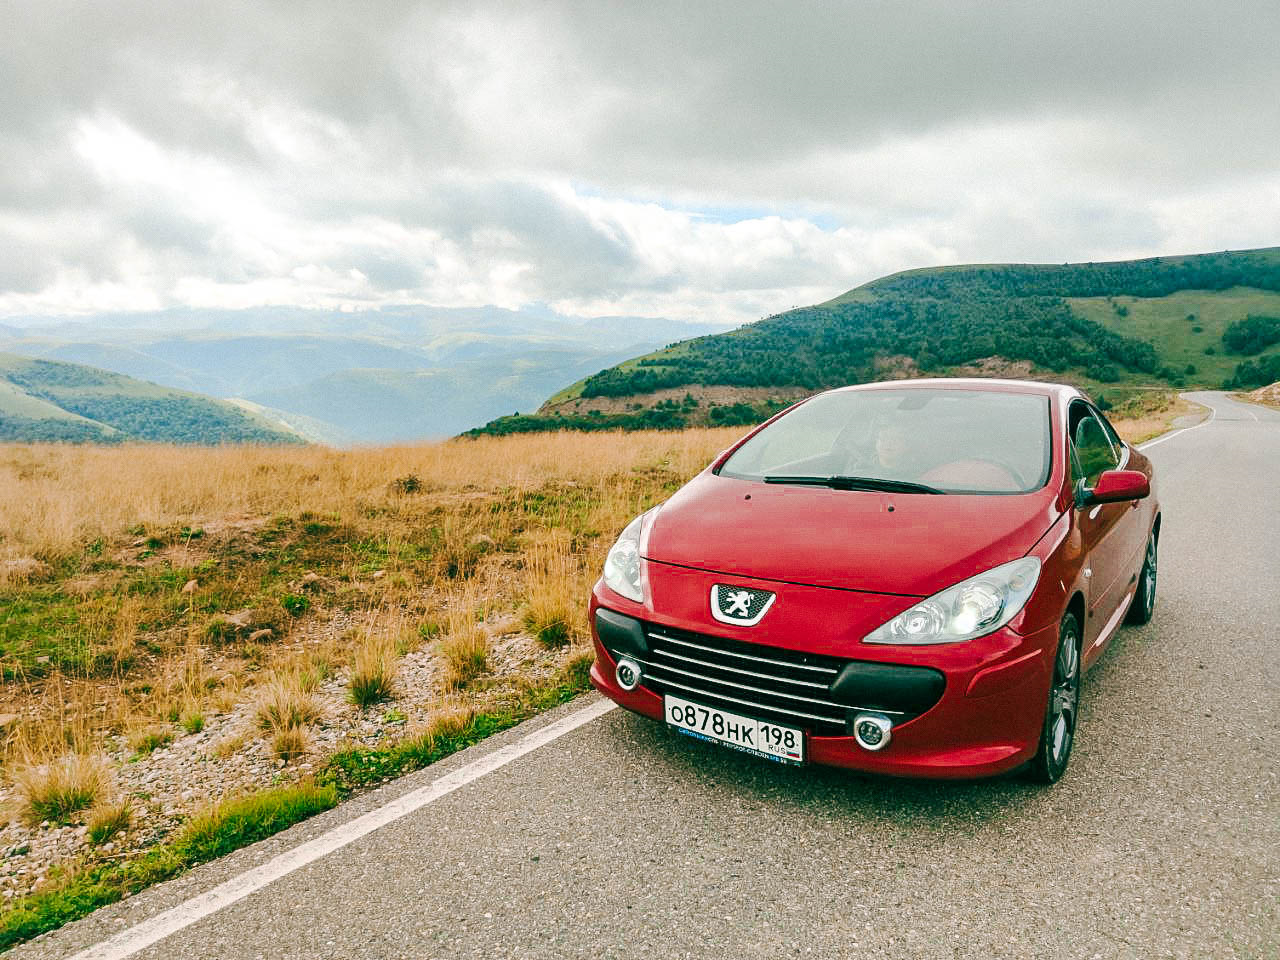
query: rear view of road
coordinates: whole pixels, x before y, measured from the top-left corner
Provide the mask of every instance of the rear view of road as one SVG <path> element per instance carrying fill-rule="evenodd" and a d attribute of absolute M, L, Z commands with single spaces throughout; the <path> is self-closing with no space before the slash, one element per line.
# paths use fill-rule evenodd
<path fill-rule="evenodd" d="M 1272 957 L 1280 954 L 1280 793 L 1277 782 L 1280 721 L 1280 413 L 1214 394 L 1190 395 L 1215 409 L 1213 420 L 1151 444 L 1164 510 L 1156 617 L 1146 628 L 1124 628 L 1085 683 L 1079 740 L 1066 778 L 1047 791 L 1015 778 L 960 784 L 879 780 L 830 770 L 774 766 L 669 734 L 651 721 L 614 710 L 131 954 L 140 957 L 864 957 Z M 394 797 L 405 794 L 591 702 L 588 698 L 266 842 L 134 898 L 18 950 L 15 956 L 68 957 Z"/>

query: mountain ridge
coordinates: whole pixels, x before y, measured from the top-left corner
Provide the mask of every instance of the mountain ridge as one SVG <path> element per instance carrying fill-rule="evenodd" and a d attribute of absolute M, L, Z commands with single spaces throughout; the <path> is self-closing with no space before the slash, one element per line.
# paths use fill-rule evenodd
<path fill-rule="evenodd" d="M 1095 393 L 1121 394 L 1138 388 L 1239 385 L 1267 375 L 1280 352 L 1278 343 L 1251 359 L 1231 353 L 1220 337 L 1231 322 L 1249 314 L 1280 319 L 1280 246 L 1249 250 L 1076 264 L 974 264 L 912 269 L 872 280 L 820 304 L 793 309 L 730 331 L 683 341 L 585 377 L 552 395 L 533 416 L 500 418 L 476 432 L 497 433 L 544 429 L 641 428 L 756 422 L 796 397 L 843 384 L 921 375 L 1002 375 L 1014 367 L 1023 375 L 1073 382 Z M 766 393 L 764 399 L 712 401 L 705 394 L 712 386 Z"/>
<path fill-rule="evenodd" d="M 148 442 L 190 444 L 251 443 L 290 444 L 303 442 L 301 436 L 261 416 L 210 396 L 168 388 L 91 366 L 38 359 L 0 352 L 0 442 Z"/>

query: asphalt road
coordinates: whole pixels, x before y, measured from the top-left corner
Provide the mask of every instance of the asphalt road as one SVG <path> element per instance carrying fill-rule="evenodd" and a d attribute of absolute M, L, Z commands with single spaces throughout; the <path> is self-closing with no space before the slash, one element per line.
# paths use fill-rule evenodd
<path fill-rule="evenodd" d="M 1079 740 L 1066 779 L 1047 791 L 1012 778 L 965 784 L 891 781 L 826 770 L 779 767 L 668 734 L 655 723 L 615 710 L 145 948 L 135 956 L 160 958 L 343 957 L 1045 957 L 1280 957 L 1280 804 L 1276 757 L 1280 749 L 1280 413 L 1200 393 L 1218 411 L 1211 422 L 1152 444 L 1164 509 L 1158 606 L 1150 626 L 1123 629 L 1085 683 Z M 273 838 L 14 951 L 20 957 L 70 956 L 368 810 L 430 782 L 591 703 L 591 696 Z"/>

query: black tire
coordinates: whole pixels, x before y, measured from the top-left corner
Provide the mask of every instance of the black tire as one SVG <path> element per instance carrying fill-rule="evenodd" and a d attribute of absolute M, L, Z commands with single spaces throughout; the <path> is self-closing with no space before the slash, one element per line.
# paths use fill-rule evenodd
<path fill-rule="evenodd" d="M 1154 613 L 1157 582 L 1158 538 L 1154 529 L 1149 538 L 1143 564 L 1138 579 L 1138 586 L 1126 618 L 1126 623 L 1138 625 L 1146 624 L 1151 620 Z"/>
<path fill-rule="evenodd" d="M 1056 782 L 1065 772 L 1073 746 L 1079 709 L 1081 660 L 1080 655 L 1080 628 L 1075 615 L 1069 612 L 1061 620 L 1058 646 L 1038 751 L 1031 762 L 1029 772 L 1034 781 L 1048 785 Z"/>

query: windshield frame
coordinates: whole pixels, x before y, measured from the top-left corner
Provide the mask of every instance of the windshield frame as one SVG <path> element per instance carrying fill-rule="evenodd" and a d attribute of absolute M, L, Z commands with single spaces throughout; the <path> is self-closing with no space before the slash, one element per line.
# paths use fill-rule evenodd
<path fill-rule="evenodd" d="M 939 492 L 954 496 L 1030 496 L 1041 492 L 1052 482 L 1059 458 L 1056 450 L 1058 431 L 1056 420 L 1057 406 L 1049 391 L 997 389 L 971 383 L 953 386 L 935 382 L 911 386 L 899 383 L 836 389 L 816 394 L 793 405 L 757 427 L 722 455 L 709 471 L 714 475 L 754 483 L 768 483 L 766 475 L 739 473 L 729 469 L 729 465 L 745 446 L 763 433 L 776 427 L 778 423 L 820 398 L 838 394 L 865 394 L 915 391 L 943 391 L 1038 398 L 1043 403 L 1044 455 L 1041 472 L 1024 489 L 978 489 L 950 487 L 944 483 L 932 484 Z M 922 496 L 930 494 L 905 492 L 886 495 L 901 496 Z M 811 481 L 804 485 L 822 486 Z M 876 492 L 872 491 L 841 491 L 846 492 Z M 779 485 L 776 480 L 769 485 Z"/>

